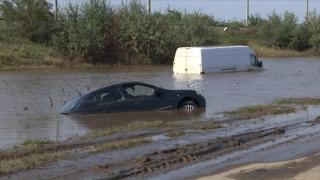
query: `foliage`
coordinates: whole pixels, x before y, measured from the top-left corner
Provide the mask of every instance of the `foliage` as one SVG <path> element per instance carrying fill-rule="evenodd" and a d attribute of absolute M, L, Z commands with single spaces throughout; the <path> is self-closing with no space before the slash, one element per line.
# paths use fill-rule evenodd
<path fill-rule="evenodd" d="M 59 30 L 55 35 L 54 42 L 55 46 L 59 49 L 73 57 L 79 55 L 89 62 L 98 63 L 107 63 L 146 64 L 152 64 L 169 63 L 172 61 L 176 48 L 183 46 L 191 46 L 212 45 L 217 43 L 217 36 L 210 26 L 211 20 L 206 16 L 198 13 L 186 14 L 173 10 L 168 9 L 165 14 L 157 13 L 149 15 L 147 9 L 142 5 L 140 1 L 131 1 L 128 3 L 124 3 L 116 10 L 113 9 L 102 0 L 91 0 L 80 5 L 69 4 L 65 12 L 61 14 L 57 23 Z"/>
<path fill-rule="evenodd" d="M 308 23 L 311 36 L 310 38 L 310 42 L 313 48 L 316 48 L 314 49 L 319 50 L 320 48 L 320 15 L 317 14 L 315 10 L 314 12 L 310 13 Z"/>
<path fill-rule="evenodd" d="M 0 11 L 2 15 L 2 18 L 6 20 L 9 24 L 17 29 L 21 35 L 26 37 L 35 42 L 45 43 L 49 42 L 51 35 L 54 22 L 54 17 L 51 11 L 51 5 L 45 0 L 2 0 L 0 4 Z"/>
<path fill-rule="evenodd" d="M 109 28 L 110 30 L 111 19 L 113 15 L 113 12 L 110 6 L 106 4 L 104 0 L 90 0 L 89 2 L 81 5 L 75 4 L 77 5 L 69 4 L 65 10 L 60 14 L 56 24 L 58 30 L 55 34 L 53 41 L 53 44 L 60 50 L 72 57 L 76 57 L 78 56 L 92 63 L 96 63 L 99 59 L 103 59 L 107 56 L 105 46 L 105 40 L 108 33 Z"/>
<path fill-rule="evenodd" d="M 298 19 L 293 13 L 285 12 L 283 16 L 276 14 L 274 11 L 273 14 L 269 16 L 267 21 L 263 23 L 262 28 L 261 26 L 260 32 L 263 37 L 270 46 L 278 47 L 282 49 L 294 49 L 301 50 L 305 49 L 309 47 L 309 39 L 308 26 L 306 23 L 298 24 Z"/>
<path fill-rule="evenodd" d="M 282 16 L 274 12 L 265 19 L 258 14 L 249 16 L 249 27 L 244 27 L 244 21 L 233 20 L 229 21 L 214 20 L 215 18 L 198 12 L 188 13 L 168 8 L 164 11 L 160 12 L 149 13 L 144 4 L 138 0 L 124 1 L 119 7 L 113 7 L 104 0 L 89 0 L 82 3 L 73 3 L 60 8 L 58 17 L 54 18 L 52 7 L 46 0 L 0 0 L 0 10 L 1 18 L 5 19 L 7 29 L 0 29 L 11 36 L 0 34 L 0 47 L 13 45 L 0 53 L 4 65 L 18 64 L 29 64 L 25 61 L 44 59 L 42 53 L 30 53 L 42 49 L 53 48 L 70 59 L 82 60 L 94 64 L 171 64 L 174 57 L 176 49 L 183 46 L 208 46 L 220 44 L 235 45 L 252 45 L 263 50 L 267 48 L 283 52 L 293 52 L 290 50 L 305 50 L 312 47 L 316 50 L 320 50 L 320 17 L 315 11 L 310 14 L 309 19 L 300 24 L 297 18 L 293 13 L 285 12 Z M 36 45 L 24 46 L 28 48 L 17 56 L 12 56 L 11 49 L 18 47 L 14 39 L 31 41 L 42 44 L 32 51 L 28 50 Z M 46 62 L 55 63 L 47 58 Z M 227 31 L 223 31 L 225 27 L 229 27 Z M 50 54 L 58 54 L 51 51 Z"/>
<path fill-rule="evenodd" d="M 264 21 L 264 19 L 258 14 L 254 14 L 256 15 L 251 15 L 248 17 L 249 25 L 252 26 L 257 26 L 261 25 Z"/>

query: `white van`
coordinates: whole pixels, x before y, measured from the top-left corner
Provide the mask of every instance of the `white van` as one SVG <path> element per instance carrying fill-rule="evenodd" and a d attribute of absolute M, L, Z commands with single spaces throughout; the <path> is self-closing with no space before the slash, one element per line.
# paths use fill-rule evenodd
<path fill-rule="evenodd" d="M 198 74 L 207 73 L 226 72 L 231 71 L 245 71 L 253 69 L 262 68 L 263 64 L 256 56 L 252 49 L 247 46 L 223 46 L 219 47 L 182 47 L 177 49 L 174 61 L 173 68 L 174 73 L 194 73 Z"/>

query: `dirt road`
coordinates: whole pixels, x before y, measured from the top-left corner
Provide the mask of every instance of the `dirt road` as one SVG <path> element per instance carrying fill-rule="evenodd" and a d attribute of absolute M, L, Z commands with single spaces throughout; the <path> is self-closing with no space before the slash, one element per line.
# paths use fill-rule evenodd
<path fill-rule="evenodd" d="M 36 178 L 45 179 L 108 179 L 131 178 L 172 179 L 198 178 L 222 172 L 244 164 L 259 162 L 271 162 L 302 157 L 320 151 L 320 121 L 318 107 L 309 109 L 308 120 L 304 111 L 284 115 L 261 117 L 256 119 L 246 120 L 227 119 L 179 124 L 162 124 L 160 129 L 151 128 L 137 129 L 129 131 L 115 133 L 111 135 L 99 137 L 90 137 L 51 144 L 46 144 L 27 149 L 18 149 L 0 152 L 0 167 L 2 167 L 2 175 L 0 179 L 32 179 Z M 33 162 L 31 166 L 17 168 L 13 171 L 10 167 L 19 167 L 20 163 L 27 162 Z M 245 178 L 254 175 L 259 170 L 240 176 Z M 24 159 L 32 156 L 34 161 Z M 235 170 L 232 175 L 239 173 Z M 37 162 L 41 160 L 42 164 Z"/>

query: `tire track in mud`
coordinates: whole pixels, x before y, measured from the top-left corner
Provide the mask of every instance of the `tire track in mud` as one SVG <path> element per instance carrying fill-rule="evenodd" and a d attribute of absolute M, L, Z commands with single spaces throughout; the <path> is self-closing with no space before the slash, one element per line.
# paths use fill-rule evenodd
<path fill-rule="evenodd" d="M 271 129 L 255 131 L 229 137 L 221 138 L 217 138 L 210 141 L 186 145 L 175 148 L 159 151 L 139 157 L 128 160 L 122 161 L 115 164 L 110 164 L 102 166 L 99 166 L 99 169 L 103 175 L 102 179 L 117 179 L 133 177 L 146 174 L 151 173 L 162 170 L 171 170 L 175 169 L 180 168 L 189 164 L 199 162 L 205 160 L 237 150 L 248 148 L 255 145 L 269 141 L 278 137 L 286 133 L 285 128 L 271 128 Z"/>
<path fill-rule="evenodd" d="M 210 135 L 207 138 L 193 139 L 193 143 L 179 142 L 179 139 L 171 139 L 160 142 L 156 142 L 148 147 L 144 146 L 129 150 L 124 156 L 121 151 L 109 152 L 105 152 L 96 156 L 95 155 L 85 156 L 83 160 L 74 159 L 70 159 L 65 163 L 50 166 L 54 171 L 47 169 L 39 169 L 34 171 L 22 172 L 13 176 L 7 176 L 8 178 L 13 177 L 34 177 L 34 175 L 40 176 L 45 175 L 54 179 L 74 179 L 75 177 L 91 179 L 111 179 L 132 178 L 147 177 L 184 168 L 194 164 L 221 157 L 236 152 L 243 150 L 247 151 L 257 146 L 269 144 L 268 147 L 273 146 L 276 140 L 290 136 L 291 138 L 299 138 L 295 132 L 296 130 L 300 130 L 320 124 L 319 118 L 312 121 L 304 121 L 294 122 L 290 124 L 277 125 L 268 126 L 255 126 L 247 127 L 242 131 L 230 134 L 227 136 L 221 136 L 221 133 L 214 133 L 217 137 Z M 234 125 L 230 124 L 230 126 L 225 126 L 221 128 L 221 132 L 229 132 L 229 128 L 235 129 L 240 128 L 237 124 Z M 164 145 L 158 150 L 154 145 Z M 320 126 L 313 130 L 319 132 Z M 112 156 L 115 152 L 119 155 Z M 82 164 L 90 162 L 90 165 Z M 195 133 L 192 137 L 198 136 Z M 80 163 L 78 166 L 73 163 Z M 205 134 L 198 134 L 202 136 Z M 108 159 L 109 156 L 113 158 Z M 134 154 L 139 154 L 138 156 Z"/>

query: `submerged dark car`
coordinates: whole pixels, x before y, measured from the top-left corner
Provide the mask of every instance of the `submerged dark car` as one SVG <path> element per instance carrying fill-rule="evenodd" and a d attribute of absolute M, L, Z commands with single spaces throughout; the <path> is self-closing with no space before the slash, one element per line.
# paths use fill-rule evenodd
<path fill-rule="evenodd" d="M 127 83 L 123 83 L 117 84 L 103 88 L 97 90 L 82 96 L 74 99 L 67 103 L 61 108 L 60 113 L 65 114 L 92 113 L 126 112 L 135 111 L 163 110 L 166 109 L 181 109 L 187 112 L 192 112 L 199 108 L 205 107 L 206 103 L 204 97 L 196 93 L 196 91 L 190 90 L 168 90 L 151 85 L 139 82 L 129 82 Z"/>

